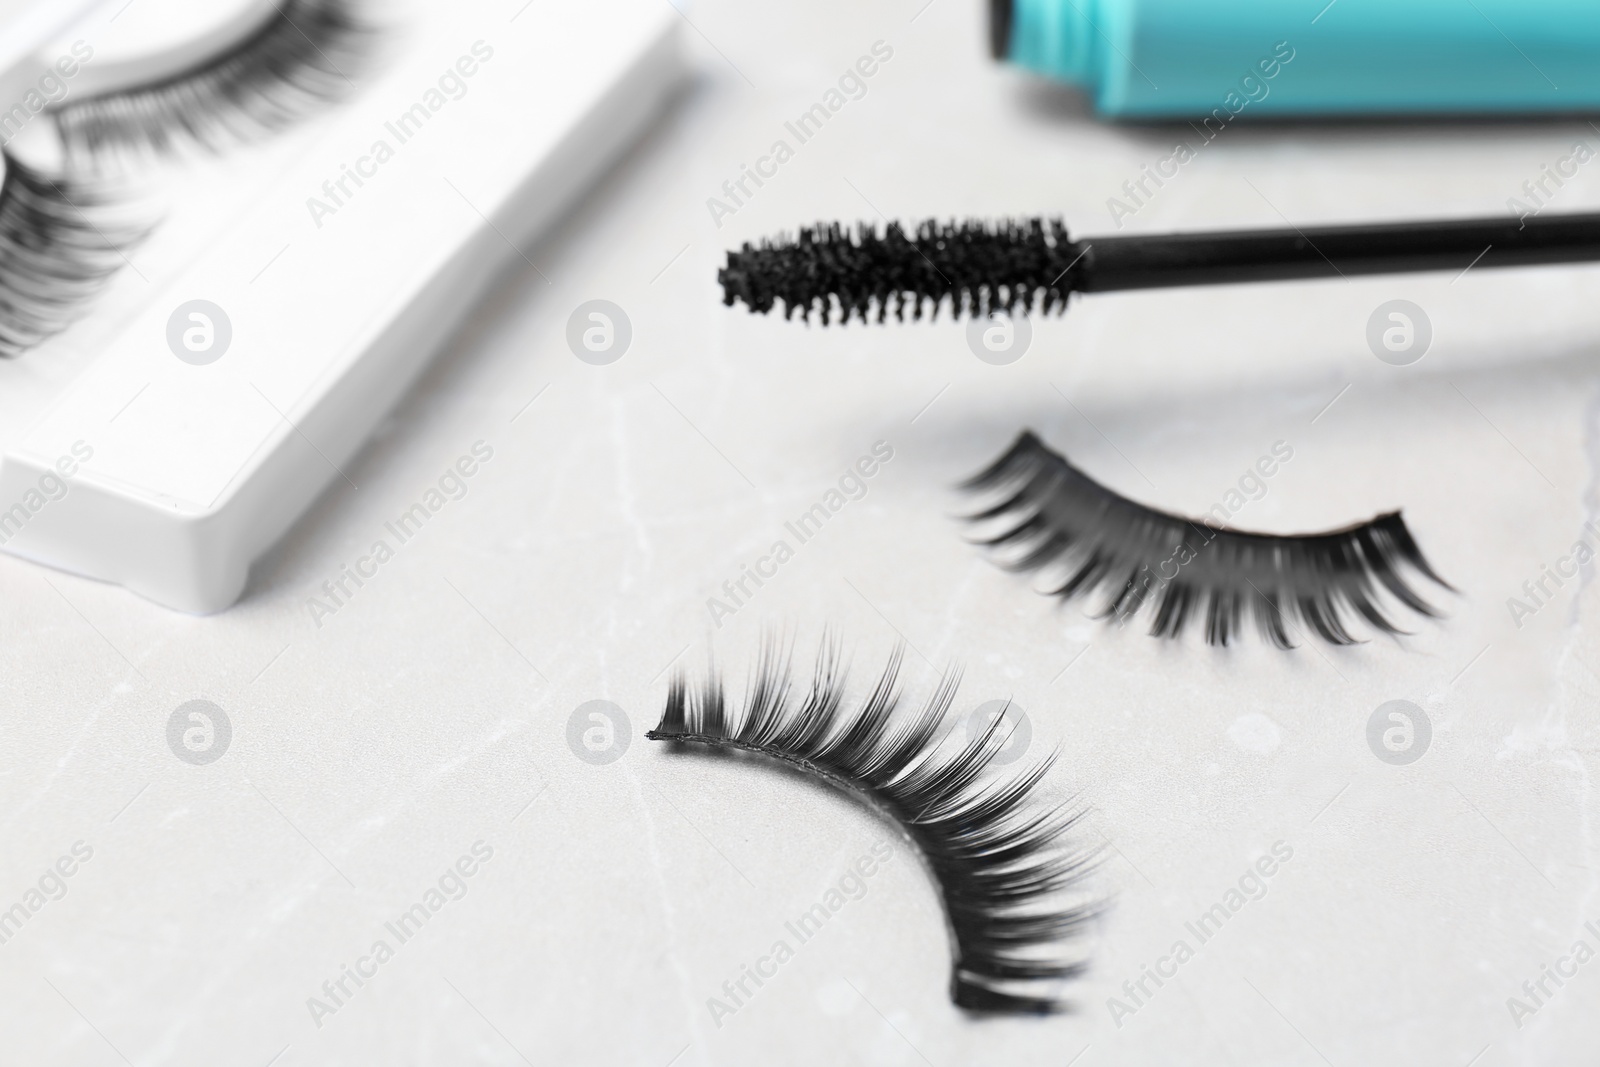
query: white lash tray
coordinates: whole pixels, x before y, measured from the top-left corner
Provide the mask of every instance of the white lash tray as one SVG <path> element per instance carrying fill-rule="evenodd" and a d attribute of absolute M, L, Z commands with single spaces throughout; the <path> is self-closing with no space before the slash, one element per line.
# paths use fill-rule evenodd
<path fill-rule="evenodd" d="M 7 551 L 63 570 L 116 583 L 165 606 L 196 614 L 223 610 L 242 595 L 252 562 L 274 544 L 343 469 L 377 424 L 504 270 L 524 266 L 520 250 L 582 194 L 663 107 L 683 73 L 674 8 L 658 0 L 569 0 L 534 3 L 519 13 L 502 1 L 419 5 L 378 77 L 316 133 L 316 144 L 155 298 L 0 460 L 0 544 Z M 228 324 L 180 316 L 168 335 L 176 308 L 201 300 L 223 310 Z"/>
<path fill-rule="evenodd" d="M 45 97 L 37 79 L 44 75 L 58 73 L 50 69 L 60 53 L 39 50 L 68 27 L 78 22 L 100 0 L 35 0 L 31 4 L 0 1 L 0 142 L 8 141 L 36 112 L 33 104 L 43 105 Z"/>

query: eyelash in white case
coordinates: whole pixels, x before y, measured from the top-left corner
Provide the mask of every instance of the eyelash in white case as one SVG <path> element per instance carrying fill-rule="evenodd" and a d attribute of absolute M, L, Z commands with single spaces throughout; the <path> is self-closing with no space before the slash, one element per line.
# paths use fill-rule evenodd
<path fill-rule="evenodd" d="M 359 0 L 280 0 L 258 15 L 257 26 L 226 50 L 157 80 L 68 100 L 51 111 L 69 158 L 88 162 L 115 152 L 168 153 L 192 144 L 215 151 L 280 130 L 353 94 L 376 49 L 379 33 L 364 17 Z"/>
<path fill-rule="evenodd" d="M 329 175 L 385 135 L 384 123 L 412 106 L 493 25 L 505 25 L 501 0 L 453 0 L 448 4 L 417 3 L 383 74 L 293 150 L 280 171 L 180 270 L 163 281 L 163 298 L 136 311 L 83 374 L 77 376 L 0 458 L 0 502 L 15 500 L 78 439 L 94 447 L 69 496 L 34 515 L 2 549 L 74 573 L 113 582 L 170 607 L 201 614 L 223 610 L 244 592 L 252 566 L 332 483 L 348 484 L 351 456 L 490 288 L 527 266 L 522 253 L 650 125 L 685 71 L 678 40 L 681 16 L 658 0 L 556 1 L 534 5 L 501 37 L 465 101 L 443 108 L 358 197 L 317 229 L 305 206 Z M 169 344 L 169 329 L 184 329 L 193 301 L 205 301 L 219 341 L 202 353 L 183 353 Z"/>
<path fill-rule="evenodd" d="M 70 325 L 124 262 L 124 250 L 135 244 L 143 232 L 118 221 L 109 197 L 95 186 L 63 177 L 54 177 L 30 166 L 9 151 L 0 152 L 4 176 L 0 183 L 0 357 L 15 357 Z"/>

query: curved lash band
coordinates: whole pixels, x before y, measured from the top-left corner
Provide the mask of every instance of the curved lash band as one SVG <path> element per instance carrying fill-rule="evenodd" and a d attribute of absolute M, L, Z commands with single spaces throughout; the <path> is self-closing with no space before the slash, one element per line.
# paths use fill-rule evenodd
<path fill-rule="evenodd" d="M 1032 793 L 1054 761 L 1050 757 L 1003 784 L 978 785 L 977 780 L 1005 744 L 1001 715 L 952 755 L 941 755 L 940 726 L 954 699 L 959 677 L 948 672 L 922 709 L 908 718 L 895 714 L 901 700 L 896 681 L 903 653 L 896 650 L 868 699 L 857 708 L 846 708 L 843 674 L 832 649 L 823 650 L 808 696 L 794 700 L 788 669 L 770 650 L 763 654 L 743 713 L 732 714 L 714 677 L 692 695 L 681 673 L 672 680 L 660 724 L 645 734 L 651 740 L 745 751 L 779 760 L 853 794 L 901 828 L 938 884 L 953 949 L 952 1001 L 973 1012 L 1046 1013 L 1068 1009 L 1059 987 L 1085 970 L 1085 956 L 1072 946 L 1102 910 L 1085 892 L 1082 884 L 1098 859 L 1094 852 L 1063 850 L 1056 841 L 1081 815 L 1065 809 L 1030 811 Z"/>
<path fill-rule="evenodd" d="M 376 31 L 357 18 L 354 0 L 282 0 L 276 12 L 251 34 L 224 53 L 160 81 L 70 101 L 53 110 L 54 121 L 70 157 L 94 156 L 108 149 L 143 150 L 163 154 L 190 142 L 212 150 L 285 127 L 320 105 L 332 103 L 354 89 L 351 78 L 367 56 Z"/>
<path fill-rule="evenodd" d="M 1288 627 L 1296 617 L 1322 639 L 1337 646 L 1358 643 L 1347 624 L 1351 612 L 1382 633 L 1402 634 L 1380 607 L 1379 587 L 1420 615 L 1436 618 L 1440 615 L 1408 582 L 1411 571 L 1454 591 L 1429 565 L 1398 512 L 1385 513 L 1367 522 L 1324 533 L 1284 536 L 1241 532 L 1151 509 L 1101 486 L 1026 430 L 1003 456 L 961 486 L 969 491 L 1005 493 L 1001 501 L 967 518 L 971 522 L 1009 521 L 1009 529 L 975 542 L 1010 554 L 998 562 L 1009 570 L 1032 572 L 1053 568 L 1067 576 L 1049 593 L 1066 601 L 1106 590 L 1099 617 L 1124 623 L 1152 605 L 1151 635 L 1178 638 L 1191 618 L 1204 611 L 1206 641 L 1226 646 L 1242 631 L 1244 615 L 1251 614 L 1263 638 L 1282 650 L 1294 647 Z"/>
<path fill-rule="evenodd" d="M 124 264 L 122 249 L 136 243 L 142 233 L 122 228 L 103 218 L 97 226 L 94 214 L 107 200 L 91 189 L 65 179 L 53 179 L 23 163 L 10 153 L 0 151 L 4 177 L 0 184 L 0 357 L 12 358 L 66 328 L 101 287 Z"/>

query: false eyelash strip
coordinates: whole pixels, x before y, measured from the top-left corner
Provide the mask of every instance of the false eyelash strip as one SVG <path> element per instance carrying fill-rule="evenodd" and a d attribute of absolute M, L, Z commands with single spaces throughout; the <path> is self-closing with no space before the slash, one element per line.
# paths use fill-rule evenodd
<path fill-rule="evenodd" d="M 1206 641 L 1225 646 L 1241 633 L 1244 616 L 1249 613 L 1263 637 L 1279 649 L 1295 647 L 1287 628 L 1295 618 L 1332 645 L 1357 643 L 1347 623 L 1352 612 L 1381 633 L 1403 634 L 1380 607 L 1379 587 L 1412 610 L 1430 618 L 1439 614 L 1407 581 L 1412 572 L 1453 591 L 1426 561 L 1398 511 L 1330 532 L 1288 536 L 1241 532 L 1155 510 L 1101 486 L 1029 432 L 1024 432 L 1003 456 L 962 486 L 969 491 L 1004 494 L 999 502 L 967 518 L 974 522 L 1005 521 L 1009 528 L 976 542 L 1002 551 L 1001 565 L 1020 572 L 1055 571 L 1065 577 L 1050 593 L 1065 601 L 1105 591 L 1097 616 L 1126 623 L 1148 605 L 1152 608 L 1151 635 L 1172 638 L 1180 636 L 1191 619 L 1204 613 Z"/>
<path fill-rule="evenodd" d="M 65 328 L 123 263 L 122 250 L 135 242 L 139 235 L 106 219 L 98 226 L 93 219 L 105 202 L 95 191 L 65 179 L 54 180 L 26 165 L 7 152 L 0 152 L 5 177 L 0 184 L 0 357 L 13 358 Z"/>
<path fill-rule="evenodd" d="M 355 88 L 352 80 L 369 54 L 376 32 L 358 18 L 354 0 L 285 0 L 256 31 L 225 53 L 163 81 L 75 100 L 52 111 L 69 158 L 93 157 L 112 149 L 169 153 L 189 143 L 213 150 L 283 128 L 323 105 L 333 103 Z"/>
<path fill-rule="evenodd" d="M 955 697 L 960 676 L 948 672 L 920 711 L 903 716 L 897 679 L 903 653 L 897 649 L 865 702 L 849 704 L 836 647 L 824 644 L 808 693 L 802 699 L 771 645 L 762 654 L 742 713 L 731 710 L 715 677 L 692 693 L 680 672 L 671 683 L 661 721 L 646 738 L 718 751 L 739 750 L 779 760 L 851 793 L 897 825 L 915 847 L 939 887 L 953 949 L 951 996 L 956 1006 L 976 1012 L 1047 1013 L 1066 1009 L 1060 987 L 1084 970 L 1087 961 L 1076 943 L 1102 908 L 1087 896 L 1083 883 L 1097 861 L 1095 852 L 1065 848 L 1058 841 L 1081 815 L 1063 808 L 1040 812 L 1031 801 L 1036 787 L 1054 761 L 1050 756 L 1006 783 L 980 785 L 979 778 L 1008 739 L 998 731 L 1004 716 L 997 716 L 984 732 L 950 753 L 939 731 Z"/>

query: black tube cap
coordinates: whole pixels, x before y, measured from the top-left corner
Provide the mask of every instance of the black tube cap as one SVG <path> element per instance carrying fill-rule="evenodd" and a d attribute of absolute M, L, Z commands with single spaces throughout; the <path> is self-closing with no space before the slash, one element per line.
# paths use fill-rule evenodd
<path fill-rule="evenodd" d="M 989 0 L 989 34 L 991 55 L 996 60 L 1005 60 L 1009 54 L 1013 21 L 1013 0 Z"/>

